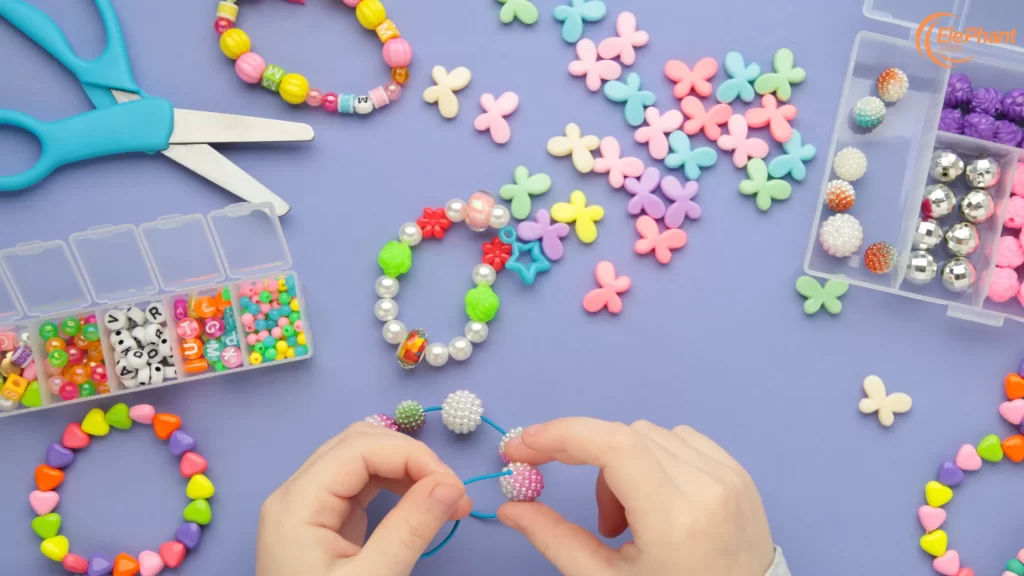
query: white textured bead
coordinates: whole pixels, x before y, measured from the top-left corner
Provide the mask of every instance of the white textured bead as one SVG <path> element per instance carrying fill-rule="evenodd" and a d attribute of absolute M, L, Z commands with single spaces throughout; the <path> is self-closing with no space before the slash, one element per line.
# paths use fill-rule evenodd
<path fill-rule="evenodd" d="M 449 352 L 448 347 L 441 343 L 430 343 L 427 348 L 424 355 L 424 358 L 428 364 L 435 367 L 439 367 L 445 365 L 449 358 Z"/>
<path fill-rule="evenodd" d="M 511 218 L 510 210 L 501 204 L 497 204 L 492 208 L 490 222 L 490 226 L 496 229 L 500 229 L 507 225 Z"/>
<path fill-rule="evenodd" d="M 457 434 L 466 434 L 474 431 L 481 424 L 484 411 L 482 402 L 478 396 L 466 390 L 459 390 L 448 395 L 442 404 L 441 414 L 443 423 L 448 429 Z"/>
<path fill-rule="evenodd" d="M 843 258 L 853 255 L 859 249 L 863 241 L 863 228 L 857 219 L 851 215 L 846 213 L 832 215 L 821 225 L 819 233 L 819 241 L 826 252 L 836 257 Z"/>
<path fill-rule="evenodd" d="M 418 225 L 414 223 L 405 223 L 400 227 L 399 234 L 399 240 L 410 247 L 418 245 L 422 239 L 422 231 Z"/>
<path fill-rule="evenodd" d="M 524 428 L 522 427 L 516 427 L 507 431 L 500 441 L 499 446 L 499 454 L 504 464 L 508 464 L 511 462 L 506 453 L 506 446 L 507 442 L 522 435 Z"/>
<path fill-rule="evenodd" d="M 866 155 L 860 150 L 851 146 L 843 149 L 836 153 L 833 162 L 833 169 L 838 177 L 849 182 L 853 182 L 863 177 L 866 172 L 868 165 L 868 161 Z"/>
<path fill-rule="evenodd" d="M 474 283 L 479 286 L 491 286 L 496 280 L 497 271 L 492 266 L 484 263 L 481 263 L 476 265 L 473 271 L 472 276 Z"/>
<path fill-rule="evenodd" d="M 375 290 L 379 298 L 393 298 L 397 296 L 400 288 L 398 279 L 390 276 L 382 275 L 376 281 Z"/>
<path fill-rule="evenodd" d="M 374 312 L 377 318 L 382 321 L 389 321 L 395 319 L 398 314 L 398 305 L 396 301 L 390 298 L 382 298 L 375 303 Z"/>
<path fill-rule="evenodd" d="M 471 320 L 466 324 L 464 332 L 467 339 L 474 344 L 478 344 L 484 342 L 488 336 L 489 330 L 486 323 Z"/>
<path fill-rule="evenodd" d="M 394 319 L 385 323 L 383 327 L 383 336 L 386 342 L 396 345 L 401 343 L 406 338 L 408 331 L 405 325 L 400 320 Z"/>
<path fill-rule="evenodd" d="M 465 337 L 456 337 L 449 343 L 449 353 L 452 358 L 457 361 L 465 361 L 472 355 L 473 346 L 469 339 Z"/>
<path fill-rule="evenodd" d="M 465 220 L 468 211 L 468 207 L 465 201 L 461 199 L 451 199 L 446 205 L 446 215 L 450 221 L 457 223 Z"/>

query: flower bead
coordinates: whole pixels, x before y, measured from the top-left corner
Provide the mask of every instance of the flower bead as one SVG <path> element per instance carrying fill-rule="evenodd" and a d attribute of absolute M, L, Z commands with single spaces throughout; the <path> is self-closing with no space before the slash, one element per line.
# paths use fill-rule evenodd
<path fill-rule="evenodd" d="M 483 254 L 482 263 L 490 265 L 497 272 L 503 269 L 511 256 L 512 252 L 512 247 L 508 244 L 502 242 L 500 238 L 496 237 L 489 242 L 484 242 L 482 246 Z"/>
<path fill-rule="evenodd" d="M 576 190 L 571 195 L 568 203 L 562 202 L 556 203 L 551 210 L 551 215 L 554 220 L 567 224 L 575 222 L 575 230 L 578 238 L 584 243 L 590 244 L 597 239 L 597 230 L 595 222 L 600 221 L 604 215 L 603 207 L 596 205 L 587 205 L 587 197 L 582 191 Z"/>
<path fill-rule="evenodd" d="M 424 238 L 430 238 L 443 239 L 446 231 L 450 228 L 451 222 L 447 217 L 445 208 L 440 208 L 434 209 L 429 207 L 424 209 L 422 217 L 417 220 L 417 225 L 421 228 Z"/>
<path fill-rule="evenodd" d="M 500 306 L 500 299 L 490 286 L 484 285 L 478 285 L 468 291 L 465 297 L 465 305 L 467 316 L 474 321 L 487 323 L 493 320 Z"/>

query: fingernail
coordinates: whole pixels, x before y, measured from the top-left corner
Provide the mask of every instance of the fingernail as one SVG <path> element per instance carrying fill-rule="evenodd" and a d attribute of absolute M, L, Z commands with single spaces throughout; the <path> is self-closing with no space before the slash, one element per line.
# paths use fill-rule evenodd
<path fill-rule="evenodd" d="M 440 503 L 448 508 L 454 508 L 461 500 L 464 492 L 457 487 L 447 483 L 442 482 L 435 486 L 430 494 L 430 498 Z"/>
<path fill-rule="evenodd" d="M 536 424 L 530 426 L 526 428 L 522 434 L 523 437 L 530 437 L 535 435 L 539 433 L 542 428 L 542 424 Z"/>

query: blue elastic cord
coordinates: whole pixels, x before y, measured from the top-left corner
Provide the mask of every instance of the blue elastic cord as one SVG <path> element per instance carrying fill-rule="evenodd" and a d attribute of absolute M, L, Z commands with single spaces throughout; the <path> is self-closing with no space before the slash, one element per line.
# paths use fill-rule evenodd
<path fill-rule="evenodd" d="M 494 422 L 485 416 L 481 416 L 482 421 L 483 421 L 491 426 L 498 432 L 503 436 L 506 434 L 506 431 Z"/>
<path fill-rule="evenodd" d="M 441 411 L 443 407 L 439 406 L 431 406 L 433 407 L 428 407 L 423 409 L 424 413 L 430 412 Z"/>
<path fill-rule="evenodd" d="M 428 558 L 433 555 L 446 545 L 452 539 L 460 525 L 461 521 L 457 520 L 449 533 L 440 543 L 420 556 L 421 559 Z"/>
<path fill-rule="evenodd" d="M 510 471 L 503 471 L 475 477 L 465 481 L 464 484 L 467 485 L 480 481 L 497 478 L 505 476 L 509 476 L 514 472 Z M 495 519 L 497 518 L 496 514 L 490 513 L 482 513 L 474 511 L 471 511 L 470 515 L 479 519 Z"/>

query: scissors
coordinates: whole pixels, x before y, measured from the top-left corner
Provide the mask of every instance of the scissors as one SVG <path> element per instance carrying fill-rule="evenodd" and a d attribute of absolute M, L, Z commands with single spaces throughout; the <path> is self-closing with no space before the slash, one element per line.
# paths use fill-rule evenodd
<path fill-rule="evenodd" d="M 36 164 L 20 174 L 0 177 L 0 193 L 21 190 L 37 184 L 61 166 L 104 156 L 136 152 L 152 154 L 158 152 L 247 201 L 272 203 L 280 216 L 290 211 L 290 205 L 210 146 L 209 143 L 307 141 L 313 139 L 313 129 L 307 124 L 227 114 L 176 109 L 167 100 L 146 95 L 136 84 L 119 21 L 109 0 L 94 0 L 106 30 L 107 48 L 93 60 L 83 60 L 76 55 L 58 25 L 42 11 L 20 0 L 0 0 L 0 16 L 22 32 L 67 68 L 80 82 L 96 109 L 82 114 L 52 122 L 42 122 L 20 112 L 0 109 L 0 125 L 9 125 L 28 131 L 40 141 L 41 153 Z"/>

